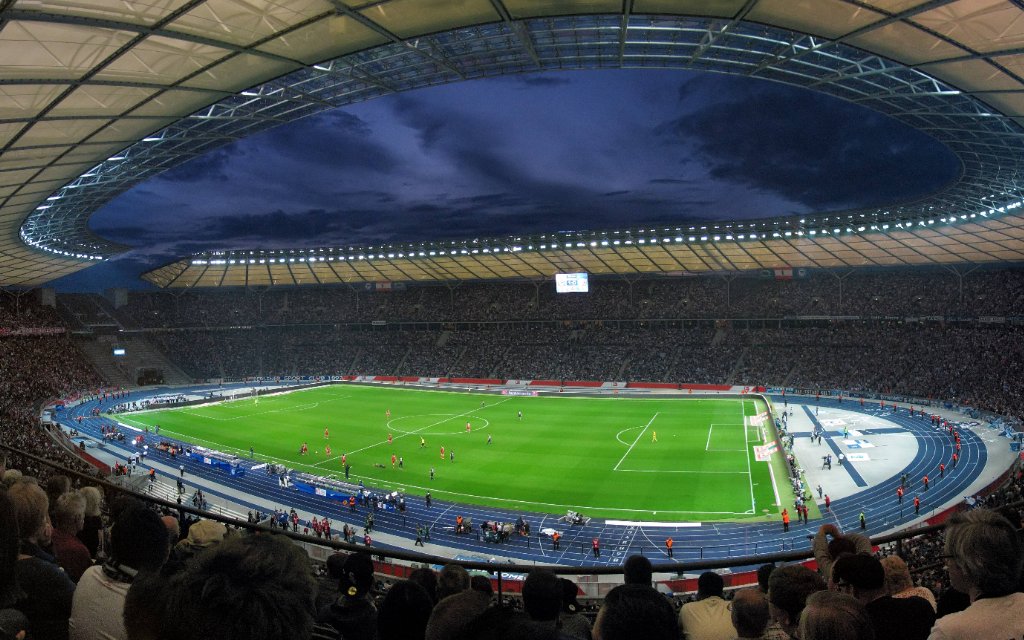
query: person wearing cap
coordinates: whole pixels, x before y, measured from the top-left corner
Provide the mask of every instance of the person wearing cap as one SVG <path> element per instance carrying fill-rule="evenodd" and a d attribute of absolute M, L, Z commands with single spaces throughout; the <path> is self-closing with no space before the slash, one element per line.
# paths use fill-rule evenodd
<path fill-rule="evenodd" d="M 840 557 L 834 564 L 832 570 L 832 580 L 835 590 L 851 595 L 863 604 L 873 624 L 877 640 L 926 640 L 935 621 L 935 612 L 927 601 L 917 596 L 897 599 L 890 596 L 886 587 L 884 569 L 879 559 L 869 554 L 856 554 Z"/>
<path fill-rule="evenodd" d="M 377 610 L 369 595 L 374 583 L 374 567 L 370 554 L 363 552 L 348 555 L 340 569 L 339 584 L 340 597 L 333 603 L 321 609 L 316 622 L 325 623 L 336 629 L 345 640 L 374 640 L 377 626 Z"/>
<path fill-rule="evenodd" d="M 558 617 L 558 628 L 564 635 L 581 640 L 590 640 L 592 636 L 592 626 L 588 618 L 581 613 L 581 608 L 577 600 L 578 587 L 572 580 L 560 577 L 559 582 L 562 589 L 562 607 Z"/>

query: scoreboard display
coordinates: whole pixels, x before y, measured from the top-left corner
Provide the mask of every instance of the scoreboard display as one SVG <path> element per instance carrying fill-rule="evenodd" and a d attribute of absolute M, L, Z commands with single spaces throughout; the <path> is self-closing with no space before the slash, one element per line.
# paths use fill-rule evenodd
<path fill-rule="evenodd" d="M 569 273 L 567 274 L 555 274 L 556 290 L 559 293 L 584 293 L 589 292 L 588 273 Z"/>

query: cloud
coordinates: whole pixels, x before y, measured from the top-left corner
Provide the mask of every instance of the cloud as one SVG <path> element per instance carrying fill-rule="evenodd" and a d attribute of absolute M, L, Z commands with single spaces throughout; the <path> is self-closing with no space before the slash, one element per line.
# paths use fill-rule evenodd
<path fill-rule="evenodd" d="M 236 145 L 228 145 L 206 153 L 174 167 L 159 175 L 160 180 L 176 183 L 194 183 L 202 181 L 212 181 L 223 182 L 229 179 L 226 170 L 233 156 L 237 155 L 238 151 Z"/>
<path fill-rule="evenodd" d="M 511 77 L 515 82 L 524 86 L 524 88 L 537 87 L 545 87 L 558 86 L 570 84 L 570 79 L 563 76 L 519 74 Z"/>
<path fill-rule="evenodd" d="M 693 184 L 696 182 L 692 180 L 673 178 L 653 178 L 647 181 L 650 184 L 657 184 L 661 185 L 674 184 L 676 185 Z"/>
<path fill-rule="evenodd" d="M 319 169 L 348 170 L 352 169 L 379 172 L 386 172 L 395 168 L 399 161 L 386 146 L 377 142 L 382 134 L 373 130 L 368 123 L 353 113 L 339 109 L 335 109 L 270 130 L 256 137 L 253 141 L 269 153 L 302 165 L 312 165 Z"/>
<path fill-rule="evenodd" d="M 691 145 L 706 163 L 710 177 L 775 193 L 816 210 L 870 206 L 919 197 L 936 191 L 956 177 L 960 164 L 948 149 L 931 138 L 881 114 L 823 94 L 765 83 L 739 83 L 709 76 L 687 83 L 681 91 L 684 113 L 654 129 L 675 144 Z"/>
<path fill-rule="evenodd" d="M 334 233 L 344 228 L 343 217 L 323 210 L 310 210 L 299 212 L 286 212 L 279 209 L 265 213 L 228 215 L 211 219 L 201 230 L 197 231 L 197 236 L 207 239 L 236 240 L 240 238 L 268 238 L 278 241 L 292 241 L 302 239 L 311 239 Z"/>

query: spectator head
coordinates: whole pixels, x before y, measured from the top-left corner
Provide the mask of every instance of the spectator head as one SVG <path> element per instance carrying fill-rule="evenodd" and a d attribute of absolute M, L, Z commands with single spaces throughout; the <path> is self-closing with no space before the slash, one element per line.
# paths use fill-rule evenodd
<path fill-rule="evenodd" d="M 593 636 L 595 640 L 632 640 L 636 638 L 647 640 L 678 640 L 680 633 L 676 615 L 667 599 L 650 586 L 638 584 L 624 584 L 613 589 L 606 594 L 593 628 Z"/>
<path fill-rule="evenodd" d="M 866 604 L 877 598 L 885 595 L 885 574 L 879 559 L 871 555 L 860 553 L 861 554 L 845 555 L 836 560 L 832 570 L 832 580 L 836 589 L 842 592 L 848 592 L 862 602 Z"/>
<path fill-rule="evenodd" d="M 291 637 L 308 638 L 313 630 L 316 586 L 308 556 L 285 537 L 272 535 L 255 535 L 244 537 L 229 537 L 222 543 L 200 553 L 184 570 L 171 578 L 163 601 L 166 613 L 161 637 L 167 640 L 179 637 L 178 621 L 187 621 L 192 637 L 215 637 L 221 640 L 278 640 Z"/>
<path fill-rule="evenodd" d="M 767 594 L 770 575 L 775 570 L 776 566 L 771 563 L 760 566 L 757 571 L 758 588 L 764 593 Z"/>
<path fill-rule="evenodd" d="M 475 575 L 471 577 L 471 589 L 475 590 L 488 595 L 488 596 L 493 595 L 493 587 L 490 579 L 483 575 Z"/>
<path fill-rule="evenodd" d="M 1014 592 L 1018 584 L 1022 561 L 1021 542 L 1013 525 L 1004 517 L 990 510 L 979 509 L 955 514 L 948 522 L 945 532 L 945 553 L 947 557 L 947 568 L 952 586 L 956 589 L 970 595 L 973 602 L 978 596 L 999 597 Z"/>
<path fill-rule="evenodd" d="M 701 574 L 698 579 L 697 599 L 702 599 L 715 596 L 722 597 L 724 590 L 724 580 L 720 575 L 714 572 L 709 571 Z"/>
<path fill-rule="evenodd" d="M 94 486 L 87 486 L 80 489 L 79 492 L 85 500 L 85 516 L 100 516 L 102 503 L 102 494 L 98 488 Z"/>
<path fill-rule="evenodd" d="M 137 506 L 145 504 L 140 500 L 132 495 L 124 494 L 120 494 L 109 501 L 109 514 L 112 521 L 116 521 L 121 512 L 133 506 Z"/>
<path fill-rule="evenodd" d="M 3 476 L 3 483 L 7 488 L 11 487 L 23 477 L 23 475 L 21 471 L 17 469 L 5 469 Z"/>
<path fill-rule="evenodd" d="M 847 537 L 841 535 L 837 535 L 828 542 L 828 554 L 831 559 L 836 560 L 844 555 L 856 553 L 856 545 L 854 541 Z"/>
<path fill-rule="evenodd" d="M 625 584 L 637 584 L 647 586 L 651 586 L 652 582 L 653 570 L 651 563 L 645 556 L 637 555 L 631 555 L 626 560 L 624 566 L 624 580 Z"/>
<path fill-rule="evenodd" d="M 898 556 L 893 555 L 881 558 L 881 563 L 884 571 L 886 592 L 890 595 L 895 595 L 914 587 L 908 566 L 904 560 Z"/>
<path fill-rule="evenodd" d="M 874 640 L 875 636 L 874 626 L 863 603 L 849 594 L 826 590 L 813 593 L 808 597 L 799 625 L 799 639 L 804 640 Z"/>
<path fill-rule="evenodd" d="M 449 596 L 469 589 L 471 585 L 471 580 L 469 575 L 465 568 L 460 565 L 448 564 L 443 567 L 438 577 L 437 597 L 439 601 Z"/>
<path fill-rule="evenodd" d="M 169 542 L 172 546 L 178 542 L 180 537 L 180 525 L 177 517 L 169 515 L 163 515 L 161 520 L 167 530 Z"/>
<path fill-rule="evenodd" d="M 370 555 L 365 552 L 356 552 L 347 557 L 341 570 L 340 583 L 340 592 L 344 598 L 365 598 L 373 588 L 375 569 Z"/>
<path fill-rule="evenodd" d="M 394 584 L 382 600 L 377 617 L 377 640 L 423 640 L 433 604 L 427 592 L 421 585 L 407 580 Z"/>
<path fill-rule="evenodd" d="M 48 511 L 48 499 L 44 490 L 35 483 L 18 481 L 7 491 L 14 507 L 16 518 L 21 539 L 43 546 L 49 545 L 51 535 Z"/>
<path fill-rule="evenodd" d="M 412 571 L 408 576 L 408 580 L 422 586 L 430 598 L 432 603 L 436 603 L 437 599 L 436 595 L 438 582 L 436 573 L 432 569 L 422 567 Z"/>
<path fill-rule="evenodd" d="M 426 640 L 446 640 L 462 636 L 477 617 L 489 608 L 492 597 L 480 592 L 467 588 L 440 599 L 434 608 L 428 621 L 425 636 Z"/>
<path fill-rule="evenodd" d="M 580 606 L 577 599 L 578 593 L 578 587 L 576 583 L 569 579 L 560 577 L 559 581 L 562 588 L 562 611 L 569 614 L 574 614 L 580 612 Z"/>
<path fill-rule="evenodd" d="M 54 528 L 71 535 L 75 535 L 84 528 L 85 510 L 85 500 L 78 492 L 70 492 L 59 495 L 53 510 L 53 522 Z"/>
<path fill-rule="evenodd" d="M 121 512 L 111 529 L 111 558 L 113 563 L 137 570 L 157 570 L 162 566 L 168 556 L 169 542 L 166 527 L 155 512 L 141 505 L 135 505 Z"/>
<path fill-rule="evenodd" d="M 764 593 L 757 588 L 749 588 L 736 591 L 731 606 L 731 620 L 739 638 L 760 638 L 767 627 L 770 617 L 768 601 Z"/>
<path fill-rule="evenodd" d="M 45 488 L 50 505 L 56 505 L 56 502 L 59 497 L 71 491 L 72 484 L 69 477 L 62 475 L 54 475 L 49 478 L 46 483 Z"/>
<path fill-rule="evenodd" d="M 447 640 L 564 640 L 566 637 L 550 626 L 532 620 L 522 613 L 505 607 L 490 607 L 475 617 L 456 635 Z"/>
<path fill-rule="evenodd" d="M 820 575 L 804 566 L 798 564 L 780 567 L 773 571 L 769 579 L 768 597 L 772 619 L 776 621 L 789 636 L 797 637 L 799 621 L 807 599 L 813 593 L 826 589 L 826 584 Z"/>
<path fill-rule="evenodd" d="M 140 572 L 133 580 L 125 598 L 123 614 L 125 630 L 128 640 L 158 640 L 164 623 L 163 619 L 165 608 L 164 602 L 166 597 L 169 581 L 160 574 L 151 572 Z"/>
<path fill-rule="evenodd" d="M 189 527 L 187 535 L 183 543 L 192 547 L 203 548 L 213 546 L 224 540 L 228 530 L 224 524 L 211 520 L 200 520 L 192 523 Z"/>
<path fill-rule="evenodd" d="M 562 587 L 557 576 L 548 569 L 534 569 L 528 574 L 522 589 L 522 596 L 526 613 L 532 620 L 544 622 L 556 620 L 562 607 Z"/>

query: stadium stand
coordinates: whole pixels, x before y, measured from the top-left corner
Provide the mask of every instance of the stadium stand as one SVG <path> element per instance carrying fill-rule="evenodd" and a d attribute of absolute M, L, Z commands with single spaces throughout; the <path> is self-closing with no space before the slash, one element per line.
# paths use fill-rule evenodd
<path fill-rule="evenodd" d="M 1024 402 L 1019 387 L 1005 382 L 1020 376 L 1022 340 L 1017 325 L 971 321 L 846 320 L 737 318 L 702 319 L 678 318 L 682 296 L 709 296 L 716 279 L 697 282 L 633 284 L 647 295 L 627 316 L 621 305 L 600 303 L 586 308 L 542 303 L 547 316 L 511 321 L 507 316 L 528 294 L 531 285 L 493 285 L 464 287 L 475 306 L 502 320 L 424 321 L 423 308 L 444 319 L 436 287 L 385 298 L 387 311 L 416 320 L 384 328 L 339 322 L 332 314 L 346 315 L 359 297 L 340 288 L 266 293 L 262 306 L 247 304 L 252 293 L 189 292 L 187 302 L 160 293 L 133 294 L 129 305 L 117 311 L 117 320 L 158 346 L 196 378 L 331 372 L 427 375 L 494 375 L 553 379 L 725 381 L 740 384 L 784 384 L 796 388 L 929 396 L 1019 417 Z M 4 444 L 58 464 L 57 473 L 80 471 L 93 475 L 96 469 L 79 458 L 60 434 L 39 425 L 38 409 L 44 401 L 103 392 L 103 382 L 63 330 L 49 335 L 10 335 L 0 339 L 0 427 Z M 945 571 L 936 561 L 944 545 L 941 534 L 929 533 L 881 546 L 879 555 L 899 554 L 910 567 L 915 585 L 929 587 L 941 601 L 956 601 Z M 1017 299 L 1001 296 L 1002 287 L 1020 285 L 1020 272 L 1002 271 L 977 277 L 995 289 L 973 283 L 963 291 L 989 314 L 1016 314 Z M 927 286 L 914 277 L 907 283 L 867 278 L 857 287 L 900 291 L 873 302 L 879 315 L 897 319 Z M 15 311 L 4 306 L 6 326 L 14 328 L 60 327 L 61 317 L 25 297 Z M 770 304 L 790 282 L 753 279 L 731 289 L 743 305 Z M 47 465 L 11 452 L 6 459 L 5 487 L 24 481 L 15 470 L 44 482 L 53 473 Z M 977 507 L 995 508 L 1024 498 L 1024 473 L 1017 465 L 1002 488 L 978 499 Z M 372 590 L 380 609 L 394 580 L 379 573 Z M 181 521 L 180 540 L 188 540 L 193 517 L 164 507 L 155 507 Z M 298 299 L 318 304 L 312 315 L 282 313 Z M 117 518 L 116 501 L 109 494 L 102 515 L 106 527 Z M 593 620 L 602 600 L 582 598 L 577 605 Z M 807 285 L 800 304 L 811 303 L 827 281 Z M 589 310 L 613 315 L 566 321 L 561 315 Z M 519 596 L 504 594 L 499 602 L 522 610 Z M 677 611 L 688 598 L 678 594 L 671 601 Z M 190 315 L 187 304 L 206 310 L 206 314 Z M 321 637 L 330 637 L 331 630 L 312 626 Z M 299 323 L 314 316 L 331 322 Z M 80 298 L 73 304 L 90 307 Z"/>

